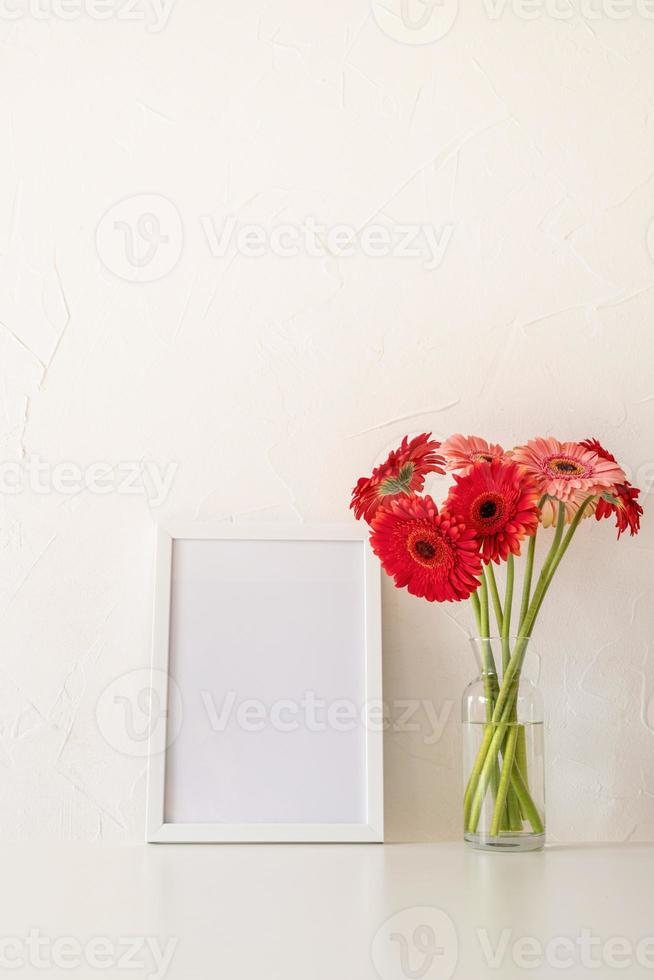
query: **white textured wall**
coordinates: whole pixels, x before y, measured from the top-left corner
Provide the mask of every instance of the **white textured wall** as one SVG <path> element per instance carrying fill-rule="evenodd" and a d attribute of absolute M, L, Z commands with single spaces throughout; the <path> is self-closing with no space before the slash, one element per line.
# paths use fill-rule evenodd
<path fill-rule="evenodd" d="M 647 4 L 558 3 L 525 20 L 511 3 L 471 2 L 408 9 L 426 25 L 403 27 L 400 9 L 374 12 L 368 0 L 176 1 L 167 20 L 153 8 L 100 20 L 56 3 L 15 16 L 8 0 L 0 17 L 0 121 L 3 138 L 0 196 L 0 433 L 3 459 L 50 463 L 43 493 L 23 475 L 23 490 L 0 497 L 0 836 L 141 840 L 145 792 L 143 761 L 105 742 L 96 719 L 97 700 L 117 676 L 148 665 L 154 521 L 173 517 L 340 520 L 346 515 L 350 485 L 407 431 L 478 432 L 510 445 L 539 433 L 575 439 L 598 434 L 645 483 L 652 476 L 654 259 L 647 246 L 654 214 L 654 21 Z M 652 660 L 652 530 L 616 545 L 612 527 L 586 523 L 539 627 L 549 714 L 549 830 L 557 840 L 654 839 L 654 664 Z M 441 740 L 428 745 L 422 733 L 389 733 L 386 746 L 387 827 L 390 840 L 458 838 L 459 743 L 458 698 L 473 669 L 465 638 L 452 617 L 465 621 L 466 609 L 426 605 L 385 585 L 385 697 L 430 699 L 447 722 Z M 281 224 L 384 226 L 397 245 L 398 226 L 429 226 L 419 256 L 376 255 L 359 241 L 354 255 L 282 256 L 267 244 L 256 258 L 210 242 L 229 216 L 270 231 Z M 161 507 L 143 492 L 117 492 L 130 463 L 174 468 L 174 487 Z M 125 251 L 126 232 L 141 214 L 153 213 L 166 240 L 141 253 L 140 273 Z M 63 492 L 94 461 L 118 467 L 109 493 Z M 425 251 L 427 240 L 441 243 L 434 262 Z M 68 485 L 53 466 L 71 462 Z"/>

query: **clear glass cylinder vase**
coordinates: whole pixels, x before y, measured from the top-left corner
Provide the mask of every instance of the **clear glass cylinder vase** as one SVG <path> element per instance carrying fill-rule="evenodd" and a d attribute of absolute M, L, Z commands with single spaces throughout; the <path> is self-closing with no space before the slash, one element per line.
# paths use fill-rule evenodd
<path fill-rule="evenodd" d="M 472 644 L 479 670 L 478 676 L 465 688 L 462 700 L 464 788 L 464 838 L 471 847 L 486 850 L 537 850 L 545 845 L 544 729 L 543 701 L 538 686 L 540 661 L 531 641 L 524 637 L 474 638 Z"/>

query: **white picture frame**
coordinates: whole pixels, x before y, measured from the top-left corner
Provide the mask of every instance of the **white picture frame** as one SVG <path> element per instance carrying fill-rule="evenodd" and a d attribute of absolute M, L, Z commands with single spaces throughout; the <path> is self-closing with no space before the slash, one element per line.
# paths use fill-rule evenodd
<path fill-rule="evenodd" d="M 148 766 L 147 839 L 149 843 L 272 842 L 383 842 L 383 727 L 380 568 L 368 545 L 366 529 L 358 525 L 238 525 L 181 523 L 159 527 L 157 534 L 152 672 L 152 688 L 166 708 L 163 738 L 160 725 L 150 739 Z M 218 687 L 235 673 L 237 679 L 229 697 L 235 693 L 251 658 L 250 681 L 266 710 L 266 684 L 274 694 L 280 663 L 290 691 L 308 681 L 342 693 L 342 704 L 361 705 L 354 727 L 309 726 L 306 717 L 293 732 L 294 742 L 285 741 L 264 726 L 258 744 L 235 725 L 207 728 L 197 693 L 204 699 L 218 675 Z M 258 780 L 260 784 L 262 820 L 252 818 Z M 228 696 L 224 696 L 209 720 L 224 719 Z M 254 568 L 251 603 L 243 599 L 250 568 Z M 220 758 L 229 759 L 229 779 L 215 772 Z M 234 654 L 249 631 L 254 638 L 243 656 Z M 276 796 L 272 782 L 276 771 L 287 791 Z M 258 621 L 265 606 L 270 620 L 262 634 Z M 336 709 L 336 702 L 327 702 L 327 717 L 340 717 Z M 283 588 L 285 576 L 298 578 L 289 585 L 286 607 Z M 286 621 L 293 624 L 284 643 Z M 310 576 L 315 573 L 319 589 L 312 586 Z M 262 648 L 275 648 L 275 660 Z M 241 778 L 248 792 L 238 793 Z M 355 707 L 346 716 L 354 723 Z M 298 589 L 304 600 L 297 604 Z"/>

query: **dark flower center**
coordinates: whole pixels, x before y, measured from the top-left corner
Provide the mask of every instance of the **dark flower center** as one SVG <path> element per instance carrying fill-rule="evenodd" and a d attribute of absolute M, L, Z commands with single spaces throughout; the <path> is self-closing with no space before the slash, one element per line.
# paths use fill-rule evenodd
<path fill-rule="evenodd" d="M 493 461 L 493 457 L 491 455 L 482 453 L 478 453 L 473 456 L 475 461 L 484 461 L 489 463 Z"/>
<path fill-rule="evenodd" d="M 486 534 L 496 533 L 506 522 L 508 515 L 507 510 L 508 502 L 502 494 L 492 491 L 487 491 L 479 496 L 472 505 L 470 512 L 470 519 L 477 528 L 479 533 Z"/>
<path fill-rule="evenodd" d="M 433 558 L 436 554 L 436 550 L 430 542 L 423 540 L 418 540 L 414 546 L 416 551 L 420 557 L 428 560 Z"/>
<path fill-rule="evenodd" d="M 417 528 L 410 535 L 407 541 L 407 550 L 414 561 L 425 568 L 434 568 L 440 565 L 447 559 L 447 548 L 441 536 L 436 532 L 423 528 Z"/>
<path fill-rule="evenodd" d="M 576 475 L 582 475 L 584 472 L 584 467 L 579 463 L 573 460 L 565 458 L 555 458 L 550 461 L 551 469 L 556 473 L 564 477 Z"/>

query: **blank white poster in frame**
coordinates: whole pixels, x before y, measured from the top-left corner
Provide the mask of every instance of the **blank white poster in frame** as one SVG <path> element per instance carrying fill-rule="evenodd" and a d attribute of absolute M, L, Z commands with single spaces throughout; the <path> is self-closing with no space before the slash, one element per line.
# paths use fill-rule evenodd
<path fill-rule="evenodd" d="M 158 528 L 152 686 L 166 708 L 165 739 L 150 737 L 147 836 L 148 842 L 383 842 L 383 759 L 380 571 L 359 525 L 237 526 L 185 524 Z"/>

